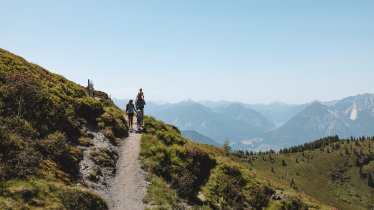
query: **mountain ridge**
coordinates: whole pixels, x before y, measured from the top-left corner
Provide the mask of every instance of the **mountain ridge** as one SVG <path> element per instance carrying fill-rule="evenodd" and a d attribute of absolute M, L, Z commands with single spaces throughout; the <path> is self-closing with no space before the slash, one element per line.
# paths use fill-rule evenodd
<path fill-rule="evenodd" d="M 241 149 L 256 150 L 265 148 L 270 149 L 279 149 L 282 147 L 295 145 L 307 142 L 314 139 L 336 134 L 342 137 L 372 135 L 372 128 L 374 124 L 372 117 L 374 114 L 374 95 L 368 93 L 347 97 L 342 99 L 325 102 L 315 101 L 300 105 L 290 105 L 280 102 L 276 102 L 266 105 L 254 105 L 235 102 L 223 101 L 214 102 L 210 101 L 195 102 L 191 100 L 175 104 L 154 105 L 150 101 L 148 108 L 148 114 L 152 115 L 169 123 L 175 124 L 183 130 L 195 130 L 210 138 L 222 143 L 226 140 L 230 141 L 235 149 Z M 244 125 L 248 127 L 241 131 L 237 129 L 229 135 L 231 127 L 222 124 L 222 118 L 218 124 L 213 120 L 208 124 L 204 124 L 204 118 L 196 121 L 193 118 L 186 121 L 179 119 L 181 113 L 175 110 L 179 105 L 198 104 L 205 105 L 196 118 L 204 116 L 205 121 L 209 121 L 213 116 L 203 112 L 221 114 L 228 118 L 234 119 L 231 124 L 238 123 L 242 125 L 233 127 L 239 128 Z M 287 121 L 281 124 L 277 124 L 276 121 L 271 122 L 277 126 L 270 125 L 262 126 L 266 129 L 252 130 L 262 121 L 269 112 L 273 119 L 287 119 Z M 242 121 L 244 114 L 239 112 L 243 107 L 253 110 L 252 114 L 246 113 L 246 121 Z M 182 113 L 190 113 L 193 115 L 194 110 L 185 108 Z M 224 128 L 227 132 L 223 134 L 217 132 L 219 131 L 218 127 Z M 233 134 L 241 132 L 247 135 L 237 135 Z M 206 131 L 215 126 L 215 129 Z M 261 113 L 260 116 L 253 113 Z M 273 113 L 279 110 L 278 114 Z M 168 112 L 173 113 L 168 116 Z M 174 110 L 168 110 L 173 107 Z M 308 117 L 300 115 L 308 115 Z"/>
<path fill-rule="evenodd" d="M 374 115 L 372 114 L 374 107 L 374 94 L 359 94 L 361 95 L 352 96 L 344 98 L 331 105 L 325 105 L 320 102 L 315 102 L 311 104 L 284 125 L 272 131 L 265 134 L 264 139 L 264 144 L 272 144 L 276 141 L 282 143 L 281 146 L 292 146 L 292 145 L 304 143 L 310 140 L 332 135 L 337 135 L 342 138 L 348 138 L 351 136 L 359 137 L 360 136 L 370 136 L 374 135 Z"/>

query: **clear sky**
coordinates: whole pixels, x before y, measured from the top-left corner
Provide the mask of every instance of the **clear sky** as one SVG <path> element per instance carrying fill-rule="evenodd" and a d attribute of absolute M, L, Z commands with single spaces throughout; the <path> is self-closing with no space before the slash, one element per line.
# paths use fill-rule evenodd
<path fill-rule="evenodd" d="M 92 79 L 96 88 L 108 92 L 112 97 L 119 98 L 135 97 L 138 87 L 142 86 L 148 99 L 174 102 L 187 99 L 202 100 L 232 100 L 252 103 L 263 102 L 282 101 L 290 103 L 304 103 L 315 99 L 325 101 L 363 93 L 374 93 L 374 0 L 368 0 L 177 0 L 134 0 L 130 1 L 120 0 L 65 0 L 61 1 L 45 0 L 0 0 L 0 47 L 22 56 L 31 61 L 85 86 L 88 78 Z"/>

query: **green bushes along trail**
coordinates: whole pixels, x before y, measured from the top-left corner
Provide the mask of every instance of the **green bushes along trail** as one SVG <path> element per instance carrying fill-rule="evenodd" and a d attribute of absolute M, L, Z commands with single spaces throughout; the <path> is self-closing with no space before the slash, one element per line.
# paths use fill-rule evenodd
<path fill-rule="evenodd" d="M 39 66 L 28 62 L 22 58 L 0 49 L 0 186 L 0 209 L 54 208 L 63 209 L 107 209 L 106 204 L 100 197 L 85 187 L 80 178 L 79 163 L 82 159 L 84 147 L 90 146 L 90 136 L 87 132 L 88 129 L 95 129 L 103 132 L 106 137 L 114 142 L 116 138 L 127 137 L 127 131 L 126 122 L 122 116 L 122 112 L 115 106 L 105 93 L 98 91 L 94 91 L 94 97 L 90 97 L 86 88 L 76 84 L 58 75 L 51 73 Z"/>

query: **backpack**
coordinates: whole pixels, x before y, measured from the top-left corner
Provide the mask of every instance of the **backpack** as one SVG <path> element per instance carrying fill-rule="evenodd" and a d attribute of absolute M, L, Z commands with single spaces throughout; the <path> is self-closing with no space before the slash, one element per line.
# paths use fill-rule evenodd
<path fill-rule="evenodd" d="M 137 100 L 136 103 L 136 107 L 139 109 L 143 109 L 145 104 L 146 104 L 144 99 L 141 98 Z"/>

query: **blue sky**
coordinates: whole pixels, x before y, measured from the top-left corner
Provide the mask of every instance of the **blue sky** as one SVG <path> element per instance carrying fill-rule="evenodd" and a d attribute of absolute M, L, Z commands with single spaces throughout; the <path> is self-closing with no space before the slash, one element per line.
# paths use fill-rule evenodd
<path fill-rule="evenodd" d="M 374 93 L 374 1 L 370 0 L 347 1 L 343 0 L 200 0 L 115 1 L 71 0 L 59 1 L 43 0 L 15 0 L 9 1 L 1 0 L 0 19 L 1 23 L 0 40 L 0 47 L 22 56 L 31 61 L 80 84 L 85 85 L 88 78 L 93 80 L 96 88 L 108 92 L 112 97 L 121 98 L 135 97 L 138 87 L 143 87 L 148 99 L 174 102 L 187 99 L 202 100 L 232 100 L 252 103 L 263 102 L 282 101 L 290 103 L 302 103 L 317 99 L 325 101 L 363 93 Z"/>

